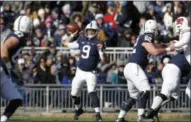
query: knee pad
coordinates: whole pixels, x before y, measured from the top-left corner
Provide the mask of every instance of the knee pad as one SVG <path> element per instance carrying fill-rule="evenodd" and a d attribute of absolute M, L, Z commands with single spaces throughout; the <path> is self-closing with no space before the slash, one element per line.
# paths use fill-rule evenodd
<path fill-rule="evenodd" d="M 123 103 L 121 107 L 121 109 L 127 112 L 130 110 L 135 103 L 137 101 L 135 99 L 130 97 L 131 98 L 129 98 L 124 102 Z"/>
<path fill-rule="evenodd" d="M 167 96 L 161 93 L 157 96 L 160 96 L 164 102 L 165 101 L 167 100 Z"/>
<path fill-rule="evenodd" d="M 10 101 L 10 104 L 13 104 L 18 107 L 21 106 L 22 106 L 22 99 L 14 99 Z"/>
<path fill-rule="evenodd" d="M 139 95 L 139 99 L 144 99 L 149 97 L 149 91 L 147 89 L 146 91 L 142 91 Z"/>
<path fill-rule="evenodd" d="M 146 108 L 146 103 L 148 99 L 150 94 L 149 95 L 149 91 L 143 91 L 145 92 L 141 92 L 140 95 L 140 96 L 138 100 L 138 105 L 137 103 L 138 107 L 139 108 Z"/>
<path fill-rule="evenodd" d="M 75 105 L 79 105 L 80 103 L 80 97 L 75 96 L 71 96 L 71 98 L 72 98 Z"/>
<path fill-rule="evenodd" d="M 99 100 L 96 92 L 90 92 L 89 94 L 92 104 L 92 106 L 93 108 L 100 107 Z"/>

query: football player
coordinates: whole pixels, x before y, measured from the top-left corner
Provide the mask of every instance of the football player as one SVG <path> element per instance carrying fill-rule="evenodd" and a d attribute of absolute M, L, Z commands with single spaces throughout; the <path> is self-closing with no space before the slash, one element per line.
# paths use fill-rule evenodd
<path fill-rule="evenodd" d="M 144 109 L 146 106 L 146 102 L 148 98 L 150 89 L 150 85 L 149 84 L 148 79 L 145 74 L 144 71 L 148 63 L 148 55 L 150 54 L 154 55 L 163 54 L 170 50 L 170 48 L 164 48 L 165 46 L 158 44 L 153 43 L 157 34 L 157 24 L 155 20 L 148 20 L 145 22 L 144 29 L 144 34 L 140 35 L 137 39 L 136 43 L 135 43 L 132 56 L 131 56 L 128 64 L 126 64 L 124 71 L 124 75 L 126 78 L 128 86 L 128 89 L 130 96 L 126 101 L 122 104 L 120 112 L 117 119 L 116 118 L 116 122 L 121 122 L 125 121 L 124 118 L 126 114 L 132 107 L 136 102 L 137 99 L 141 99 L 143 102 L 142 107 L 140 106 L 138 107 L 144 108 L 139 113 L 139 115 L 144 115 Z"/>
<path fill-rule="evenodd" d="M 148 118 L 143 120 L 147 122 L 150 121 L 154 121 L 153 117 L 156 116 L 159 111 L 160 108 L 171 100 L 175 100 L 178 99 L 179 93 L 180 80 L 181 76 L 186 75 L 190 72 L 190 35 L 190 29 L 188 21 L 186 17 L 180 17 L 176 19 L 175 24 L 174 33 L 179 36 L 179 41 L 172 41 L 175 43 L 171 43 L 169 47 L 171 50 L 177 50 L 177 54 L 176 55 L 172 57 L 171 62 L 166 65 L 165 66 L 162 72 L 163 81 L 162 88 L 160 94 L 155 97 L 152 105 L 150 110 L 146 113 L 146 118 Z"/>
<path fill-rule="evenodd" d="M 13 32 L 9 34 L 7 38 L 5 40 L 1 40 L 1 49 L 0 68 L 0 74 L 1 78 L 0 83 L 0 93 L 2 97 L 11 102 L 7 105 L 3 114 L 1 117 L 1 122 L 6 122 L 20 105 L 22 105 L 22 98 L 21 96 L 13 84 L 11 80 L 11 77 L 12 65 L 14 65 L 13 60 L 12 60 L 17 53 L 20 49 L 21 48 L 26 45 L 26 43 L 27 39 L 32 27 L 32 22 L 30 18 L 26 16 L 20 16 L 15 20 L 14 25 Z"/>
<path fill-rule="evenodd" d="M 96 93 L 96 68 L 101 58 L 101 61 L 105 62 L 104 49 L 104 45 L 102 41 L 98 40 L 96 36 L 97 36 L 98 28 L 96 22 L 93 21 L 87 25 L 85 29 L 85 35 L 81 37 L 79 37 L 76 41 L 72 42 L 69 41 L 78 33 L 76 32 L 69 37 L 64 43 L 64 45 L 72 49 L 79 48 L 80 50 L 80 57 L 75 77 L 73 78 L 72 85 L 71 96 L 74 102 L 75 107 L 76 111 L 75 110 L 74 120 L 77 120 L 79 117 L 83 112 L 83 111 L 82 107 L 80 103 L 80 99 L 79 95 L 80 91 L 83 87 L 84 83 L 88 84 L 87 85 L 87 87 L 88 93 L 92 103 L 92 107 L 93 107 L 96 113 L 96 120 L 97 122 L 101 122 L 102 120 L 100 113 L 100 110 L 99 99 Z"/>

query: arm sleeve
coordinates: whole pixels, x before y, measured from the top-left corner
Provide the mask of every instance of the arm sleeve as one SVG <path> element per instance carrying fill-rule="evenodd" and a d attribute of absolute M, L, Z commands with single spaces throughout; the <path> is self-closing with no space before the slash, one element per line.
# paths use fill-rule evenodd
<path fill-rule="evenodd" d="M 183 34 L 181 39 L 174 44 L 175 49 L 176 48 L 180 48 L 185 45 L 189 43 L 190 39 L 190 32 L 185 33 Z"/>
<path fill-rule="evenodd" d="M 73 49 L 75 49 L 79 48 L 79 43 L 76 41 L 68 43 L 67 47 Z"/>

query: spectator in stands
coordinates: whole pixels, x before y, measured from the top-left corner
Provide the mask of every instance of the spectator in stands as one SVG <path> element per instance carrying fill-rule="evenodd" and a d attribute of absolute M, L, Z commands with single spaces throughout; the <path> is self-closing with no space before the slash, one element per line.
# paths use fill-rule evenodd
<path fill-rule="evenodd" d="M 59 27 L 57 26 L 62 23 L 62 19 L 61 21 L 59 13 L 59 8 L 55 7 L 57 8 L 54 8 L 51 12 L 51 14 L 53 18 L 53 24 L 55 27 Z"/>
<path fill-rule="evenodd" d="M 40 20 L 41 24 L 44 24 L 45 18 L 46 20 L 45 12 L 43 8 L 40 8 L 38 11 L 38 19 Z"/>
<path fill-rule="evenodd" d="M 46 18 L 45 23 L 46 27 L 44 31 L 45 35 L 49 36 L 48 37 L 48 38 L 52 38 L 55 32 L 56 28 L 53 24 L 53 20 L 51 16 L 50 16 Z M 58 27 L 58 26 L 57 25 L 57 27 Z"/>
<path fill-rule="evenodd" d="M 166 8 L 166 10 L 164 14 L 163 21 L 167 29 L 173 28 L 173 18 L 172 5 L 171 3 L 167 3 L 166 6 L 165 10 Z"/>
<path fill-rule="evenodd" d="M 43 84 L 47 84 L 49 72 L 46 66 L 46 59 L 45 58 L 41 58 L 39 66 L 37 68 L 37 72 L 35 73 L 38 73 L 34 76 L 37 78 L 37 83 Z"/>
<path fill-rule="evenodd" d="M 33 25 L 34 29 L 39 28 L 40 28 L 41 23 L 39 19 L 37 18 L 35 18 L 33 22 Z"/>
<path fill-rule="evenodd" d="M 82 29 L 84 20 L 83 21 L 83 17 L 81 13 L 77 12 L 76 12 L 72 14 L 71 19 L 71 23 L 76 23 L 80 29 Z"/>
<path fill-rule="evenodd" d="M 129 28 L 125 30 L 124 33 L 123 32 L 121 36 L 119 36 L 118 42 L 117 46 L 118 44 L 118 47 L 133 47 L 133 44 L 131 44 L 131 36 L 132 32 L 131 28 Z"/>
<path fill-rule="evenodd" d="M 13 10 L 12 12 L 11 5 L 11 4 L 7 2 L 7 3 L 4 4 L 4 9 L 2 13 L 4 17 L 5 23 L 6 21 L 8 25 L 11 29 L 13 27 L 13 23 L 17 16 L 17 15 Z"/>
<path fill-rule="evenodd" d="M 95 15 L 96 15 L 98 11 L 98 6 L 99 8 L 98 4 L 94 3 L 90 5 L 88 9 L 88 10 L 85 15 L 84 20 L 85 25 L 89 23 L 93 20 L 95 20 Z"/>
<path fill-rule="evenodd" d="M 76 67 L 76 61 L 74 57 L 70 56 L 68 60 L 69 60 L 69 67 L 71 68 L 72 67 Z"/>
<path fill-rule="evenodd" d="M 154 6 L 154 10 L 161 18 L 163 15 L 163 10 L 165 6 L 164 5 L 164 1 L 161 1 L 157 0 L 156 3 L 155 8 Z"/>
<path fill-rule="evenodd" d="M 131 36 L 131 45 L 135 46 L 133 45 L 136 43 L 137 35 L 133 34 Z"/>
<path fill-rule="evenodd" d="M 32 40 L 34 40 L 32 42 L 34 46 L 40 47 L 41 45 L 43 47 L 48 45 L 48 37 L 45 35 L 44 34 L 42 31 L 42 29 L 38 28 L 36 28 L 35 31 L 35 33 Z"/>
<path fill-rule="evenodd" d="M 62 24 L 61 23 L 58 27 L 58 28 L 54 35 L 54 39 L 56 43 L 57 48 L 58 47 L 61 47 L 62 45 L 62 37 L 66 34 L 65 30 L 65 26 Z"/>
<path fill-rule="evenodd" d="M 178 17 L 182 16 L 185 16 L 185 11 L 183 3 L 181 3 L 177 5 L 177 11 L 174 15 L 173 20 L 174 22 Z"/>
<path fill-rule="evenodd" d="M 57 67 L 57 70 L 60 72 L 62 70 L 63 60 L 64 60 L 62 52 L 57 52 L 56 57 L 55 63 Z"/>
<path fill-rule="evenodd" d="M 76 66 L 72 66 L 70 67 L 69 80 L 69 84 L 71 84 L 72 80 L 74 77 L 76 73 Z"/>
<path fill-rule="evenodd" d="M 111 43 L 117 40 L 114 40 L 115 36 L 116 36 L 116 32 L 112 25 L 106 22 L 104 22 L 103 18 L 104 20 L 104 15 L 100 13 L 98 13 L 97 15 L 96 13 L 95 19 L 99 28 L 100 29 L 98 33 L 98 38 L 99 36 L 99 34 L 102 29 L 104 33 L 103 34 L 103 38 L 100 40 L 106 41 L 107 39 L 107 46 L 112 45 Z M 105 36 L 107 37 L 104 37 Z"/>
<path fill-rule="evenodd" d="M 1 14 L 0 15 L 0 35 L 1 33 L 0 37 L 1 41 L 4 41 L 11 32 L 11 31 L 5 24 L 4 16 Z"/>
<path fill-rule="evenodd" d="M 48 84 L 60 84 L 59 78 L 58 75 L 57 66 L 56 65 L 52 65 L 50 69 L 50 73 L 48 77 Z"/>
<path fill-rule="evenodd" d="M 45 14 L 46 16 L 50 16 L 51 14 L 50 5 L 48 4 L 46 4 L 44 8 L 45 12 Z"/>
<path fill-rule="evenodd" d="M 61 18 L 63 24 L 66 25 L 70 23 L 70 17 L 72 13 L 71 7 L 70 4 L 66 4 L 62 7 L 62 11 Z"/>
<path fill-rule="evenodd" d="M 121 84 L 127 84 L 127 82 L 124 76 L 124 72 L 125 62 L 124 64 L 121 60 L 118 64 L 118 83 Z"/>
<path fill-rule="evenodd" d="M 114 28 L 115 30 L 117 28 L 117 24 L 115 19 L 117 15 L 117 10 L 116 10 L 114 1 L 110 2 L 107 2 L 107 12 L 104 16 L 104 22 L 107 22 L 111 24 Z"/>
<path fill-rule="evenodd" d="M 107 79 L 107 83 L 114 84 L 118 84 L 119 82 L 118 75 L 118 71 L 116 63 L 115 65 L 114 63 L 112 67 L 108 72 Z"/>
<path fill-rule="evenodd" d="M 145 73 L 148 79 L 150 84 L 155 84 L 156 83 L 155 80 L 156 76 L 154 62 L 152 61 L 150 61 L 146 68 L 146 69 Z"/>

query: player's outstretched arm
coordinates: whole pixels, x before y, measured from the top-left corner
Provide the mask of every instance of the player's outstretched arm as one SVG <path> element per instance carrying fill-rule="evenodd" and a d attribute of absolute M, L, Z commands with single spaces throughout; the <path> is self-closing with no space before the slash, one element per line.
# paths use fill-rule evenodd
<path fill-rule="evenodd" d="M 74 49 L 79 48 L 79 45 L 76 41 L 72 42 L 71 42 L 77 34 L 78 32 L 77 30 L 76 32 L 70 35 L 63 43 L 63 45 L 69 48 Z"/>
<path fill-rule="evenodd" d="M 169 47 L 173 49 L 174 47 L 176 49 L 181 48 L 185 45 L 187 45 L 190 41 L 190 32 L 185 32 L 182 36 L 182 38 L 178 41 L 173 41 L 175 42 L 173 46 L 173 44 L 169 46 Z"/>
<path fill-rule="evenodd" d="M 153 43 L 145 42 L 143 43 L 142 44 L 142 45 L 150 54 L 155 55 L 164 54 L 170 51 L 172 50 L 169 48 L 160 48 L 162 47 L 156 48 L 155 45 Z"/>

